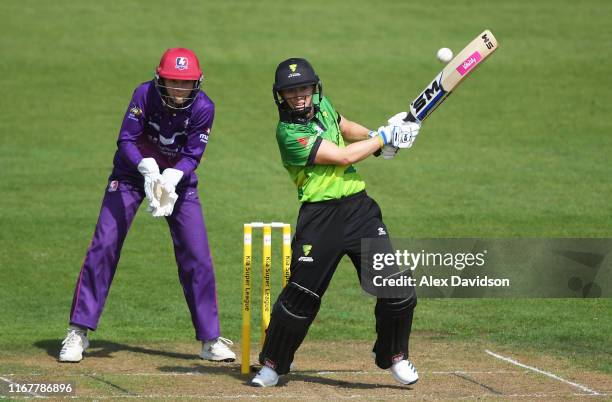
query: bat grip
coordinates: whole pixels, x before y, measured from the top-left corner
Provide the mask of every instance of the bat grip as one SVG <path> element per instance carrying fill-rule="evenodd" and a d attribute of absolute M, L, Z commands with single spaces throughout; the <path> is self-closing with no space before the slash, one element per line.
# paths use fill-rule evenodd
<path fill-rule="evenodd" d="M 417 122 L 416 116 L 415 118 L 410 111 L 407 115 L 404 119 L 403 118 L 404 122 Z"/>
<path fill-rule="evenodd" d="M 417 122 L 417 120 L 410 111 L 407 115 L 403 120 L 405 122 Z M 381 155 L 381 151 L 380 149 L 373 153 L 373 155 L 376 157 L 377 157 Z"/>

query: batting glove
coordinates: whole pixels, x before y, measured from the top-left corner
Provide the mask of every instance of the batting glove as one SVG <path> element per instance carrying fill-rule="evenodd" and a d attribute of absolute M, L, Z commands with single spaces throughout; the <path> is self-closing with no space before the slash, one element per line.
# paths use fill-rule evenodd
<path fill-rule="evenodd" d="M 390 144 L 384 146 L 382 150 L 382 155 L 384 159 L 391 159 L 396 155 L 400 148 L 411 148 L 420 130 L 421 122 L 407 122 L 404 120 L 408 114 L 407 112 L 400 112 L 388 119 L 388 124 L 399 128 L 401 133 L 394 133 L 400 137 L 398 138 Z"/>
<path fill-rule="evenodd" d="M 369 136 L 374 139 L 375 137 L 379 139 L 381 148 L 386 145 L 392 142 L 393 136 L 394 126 L 381 126 L 375 131 L 370 131 Z"/>

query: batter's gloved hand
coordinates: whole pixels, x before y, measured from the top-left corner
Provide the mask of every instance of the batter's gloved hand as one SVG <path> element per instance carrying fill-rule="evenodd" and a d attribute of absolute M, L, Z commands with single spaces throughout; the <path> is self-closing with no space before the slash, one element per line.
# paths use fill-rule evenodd
<path fill-rule="evenodd" d="M 172 214 L 174 206 L 178 198 L 176 191 L 176 187 L 182 178 L 184 173 L 180 170 L 171 168 L 168 168 L 163 171 L 161 183 L 156 188 L 156 193 L 159 195 L 160 205 L 151 212 L 154 217 L 169 216 Z"/>
<path fill-rule="evenodd" d="M 370 131 L 369 136 L 372 138 L 378 138 L 382 147 L 392 142 L 394 127 L 392 126 L 381 126 L 375 131 Z"/>
<path fill-rule="evenodd" d="M 420 123 L 407 122 L 400 125 L 395 125 L 381 126 L 375 133 L 377 134 L 370 133 L 370 137 L 378 135 L 381 140 L 382 146 L 387 145 L 391 145 L 398 148 L 410 148 L 416 138 L 420 129 Z"/>
<path fill-rule="evenodd" d="M 161 183 L 162 177 L 160 174 L 158 165 L 154 158 L 143 158 L 138 165 L 137 169 L 144 176 L 144 188 L 145 194 L 149 203 L 149 211 L 160 206 L 159 199 L 155 195 L 155 185 Z"/>
<path fill-rule="evenodd" d="M 384 159 L 391 159 L 396 155 L 400 148 L 411 148 L 420 130 L 421 122 L 407 122 L 404 120 L 408 114 L 407 112 L 400 112 L 388 119 L 389 125 L 400 127 L 402 137 L 402 141 L 398 141 L 398 144 L 390 144 L 383 147 L 382 154 Z"/>

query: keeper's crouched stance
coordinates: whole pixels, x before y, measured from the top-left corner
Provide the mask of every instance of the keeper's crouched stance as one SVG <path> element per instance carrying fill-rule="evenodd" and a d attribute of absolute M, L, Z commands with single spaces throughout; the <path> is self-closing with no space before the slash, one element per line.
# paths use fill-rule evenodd
<path fill-rule="evenodd" d="M 220 335 L 215 276 L 206 227 L 198 194 L 198 180 L 195 170 L 199 165 L 207 144 L 214 117 L 214 104 L 200 87 L 204 79 L 196 54 L 186 48 L 172 48 L 163 54 L 153 80 L 143 83 L 136 88 L 121 125 L 113 166 L 92 240 L 78 277 L 70 312 L 69 327 L 59 355 L 60 362 L 80 362 L 89 345 L 88 330 L 96 330 L 116 271 L 125 238 L 141 203 L 146 199 L 149 211 L 156 217 L 165 217 L 172 237 L 179 277 L 195 331 L 196 338 L 202 342 L 201 358 L 214 361 L 234 361 L 235 355 L 228 346 L 233 343 Z M 154 250 L 158 244 L 146 244 L 147 250 Z"/>
<path fill-rule="evenodd" d="M 372 131 L 340 115 L 322 94 L 322 86 L 311 65 L 305 59 L 288 59 L 278 65 L 273 92 L 280 116 L 277 131 L 277 138 L 283 163 L 298 188 L 298 197 L 302 203 L 292 247 L 291 278 L 275 303 L 260 359 L 263 367 L 252 381 L 254 386 L 273 386 L 277 384 L 279 376 L 288 373 L 290 365 L 320 307 L 321 300 L 342 257 L 347 254 L 351 259 L 361 281 L 361 240 L 365 238 L 384 239 L 386 251 L 392 250 L 380 208 L 365 192 L 365 184 L 352 164 L 364 159 L 386 146 L 396 148 L 410 148 L 420 128 L 419 123 L 404 123 L 394 117 L 388 125 Z M 416 298 L 414 289 L 410 288 L 405 298 L 398 299 L 378 298 L 375 309 L 377 339 L 373 349 L 376 364 L 381 368 L 390 370 L 396 380 L 403 384 L 412 384 L 418 381 L 417 371 L 408 360 L 408 345 Z"/>

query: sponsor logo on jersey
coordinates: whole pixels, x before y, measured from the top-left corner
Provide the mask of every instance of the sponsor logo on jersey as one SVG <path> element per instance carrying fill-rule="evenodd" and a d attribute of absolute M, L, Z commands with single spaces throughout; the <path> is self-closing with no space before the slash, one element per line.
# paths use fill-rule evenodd
<path fill-rule="evenodd" d="M 159 132 L 160 130 L 160 125 L 152 121 L 148 121 L 148 124 L 154 128 L 155 130 Z"/>
<path fill-rule="evenodd" d="M 169 138 L 167 138 L 161 135 L 161 132 L 160 134 L 159 141 L 160 141 L 162 145 L 170 145 L 174 144 L 175 140 L 178 136 L 186 135 L 186 132 L 184 131 L 180 131 L 182 132 L 176 132 Z"/>
<path fill-rule="evenodd" d="M 176 57 L 176 63 L 175 65 L 176 69 L 180 70 L 184 70 L 188 68 L 188 59 L 185 57 Z"/>

